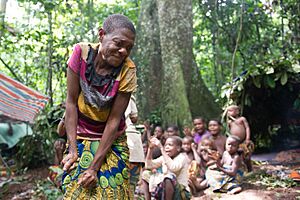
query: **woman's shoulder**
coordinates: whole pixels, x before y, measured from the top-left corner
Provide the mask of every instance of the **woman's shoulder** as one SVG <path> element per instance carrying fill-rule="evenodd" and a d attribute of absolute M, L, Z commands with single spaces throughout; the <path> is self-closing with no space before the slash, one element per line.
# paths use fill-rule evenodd
<path fill-rule="evenodd" d="M 75 44 L 75 48 L 78 47 L 76 48 L 80 48 L 81 52 L 81 55 L 82 59 L 86 60 L 88 56 L 89 49 L 92 48 L 95 50 L 99 48 L 100 43 L 93 43 L 85 42 L 82 42 Z"/>
<path fill-rule="evenodd" d="M 136 68 L 135 64 L 134 63 L 131 59 L 132 58 L 127 57 L 124 64 L 125 66 L 125 67 L 129 68 L 133 69 L 131 68 Z"/>

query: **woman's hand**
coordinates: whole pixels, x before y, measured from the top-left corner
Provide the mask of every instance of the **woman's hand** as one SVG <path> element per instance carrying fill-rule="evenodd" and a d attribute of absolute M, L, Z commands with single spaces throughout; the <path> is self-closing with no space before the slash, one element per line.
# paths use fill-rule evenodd
<path fill-rule="evenodd" d="M 70 152 L 66 155 L 68 156 L 65 156 L 61 162 L 61 163 L 63 166 L 63 170 L 66 171 L 70 171 L 76 167 L 76 162 L 78 158 L 77 152 Z"/>
<path fill-rule="evenodd" d="M 97 171 L 96 170 L 88 169 L 87 170 L 83 172 L 81 176 L 79 177 L 78 184 L 85 188 L 88 188 L 95 187 L 98 181 L 97 175 Z"/>

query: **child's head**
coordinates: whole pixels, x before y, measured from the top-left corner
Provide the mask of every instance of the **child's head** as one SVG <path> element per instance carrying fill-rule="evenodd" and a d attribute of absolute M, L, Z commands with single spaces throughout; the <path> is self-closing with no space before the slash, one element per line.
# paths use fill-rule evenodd
<path fill-rule="evenodd" d="M 220 134 L 222 127 L 222 125 L 220 121 L 216 119 L 211 119 L 208 124 L 208 129 L 210 133 L 214 136 L 218 136 L 216 135 Z"/>
<path fill-rule="evenodd" d="M 175 125 L 170 125 L 172 126 L 168 126 L 167 131 L 168 136 L 179 136 L 179 128 Z"/>
<path fill-rule="evenodd" d="M 240 141 L 238 137 L 233 135 L 232 135 L 228 137 L 226 141 L 226 150 L 230 155 L 231 153 L 231 155 L 236 153 L 238 150 Z"/>
<path fill-rule="evenodd" d="M 197 117 L 193 119 L 194 131 L 197 132 L 204 132 L 205 128 L 205 119 L 202 117 Z"/>
<path fill-rule="evenodd" d="M 216 148 L 213 141 L 207 138 L 204 138 L 200 143 L 198 149 L 198 153 L 203 160 L 208 161 L 209 158 L 208 155 L 211 150 L 216 150 Z"/>
<path fill-rule="evenodd" d="M 192 148 L 191 146 L 194 141 L 192 137 L 190 136 L 185 136 L 182 140 L 182 147 L 183 151 L 187 153 L 191 152 Z"/>
<path fill-rule="evenodd" d="M 154 134 L 159 140 L 163 135 L 164 131 L 162 127 L 160 126 L 156 126 L 154 130 Z"/>
<path fill-rule="evenodd" d="M 181 152 L 182 140 L 179 136 L 169 136 L 166 140 L 164 147 L 165 152 L 172 158 L 176 157 L 176 156 Z"/>
<path fill-rule="evenodd" d="M 149 143 L 145 142 L 143 144 L 143 149 L 144 155 L 147 155 L 148 148 L 148 144 Z"/>
<path fill-rule="evenodd" d="M 239 106 L 235 105 L 230 105 L 232 106 L 227 107 L 227 114 L 228 116 L 237 117 L 240 113 L 240 111 Z"/>

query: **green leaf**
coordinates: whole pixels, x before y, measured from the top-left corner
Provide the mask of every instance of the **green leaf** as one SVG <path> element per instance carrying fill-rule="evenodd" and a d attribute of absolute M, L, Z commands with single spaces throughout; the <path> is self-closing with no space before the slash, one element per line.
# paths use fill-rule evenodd
<path fill-rule="evenodd" d="M 253 76 L 253 81 L 254 85 L 258 88 L 261 88 L 261 80 L 259 76 L 255 76 L 254 78 Z"/>
<path fill-rule="evenodd" d="M 267 68 L 266 69 L 266 74 L 270 74 L 274 73 L 274 68 L 273 67 L 269 67 Z"/>
<path fill-rule="evenodd" d="M 274 80 L 271 76 L 266 76 L 266 80 L 267 84 L 270 88 L 275 88 L 276 84 Z"/>
<path fill-rule="evenodd" d="M 280 79 L 281 85 L 285 85 L 287 83 L 288 77 L 287 73 L 285 72 L 284 72 L 281 77 Z"/>
<path fill-rule="evenodd" d="M 292 67 L 293 71 L 297 72 L 295 73 L 300 73 L 300 66 L 297 62 L 297 64 L 293 64 Z"/>

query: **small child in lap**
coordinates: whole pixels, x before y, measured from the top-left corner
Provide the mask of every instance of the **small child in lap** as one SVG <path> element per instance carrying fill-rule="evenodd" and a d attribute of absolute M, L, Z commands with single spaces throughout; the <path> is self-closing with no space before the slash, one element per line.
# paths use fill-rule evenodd
<path fill-rule="evenodd" d="M 182 143 L 181 138 L 177 136 L 171 136 L 167 138 L 164 147 L 161 143 L 157 138 L 152 138 L 150 141 L 152 148 L 149 148 L 147 153 L 145 165 L 146 169 L 156 169 L 162 167 L 162 175 L 157 179 L 161 179 L 157 183 L 155 190 L 152 194 L 155 198 L 160 199 L 172 200 L 175 199 L 189 199 L 190 195 L 188 185 L 188 166 L 187 157 L 185 153 L 181 153 L 181 149 Z M 152 160 L 152 149 L 154 145 L 160 148 L 162 153 L 162 156 L 156 159 Z"/>

